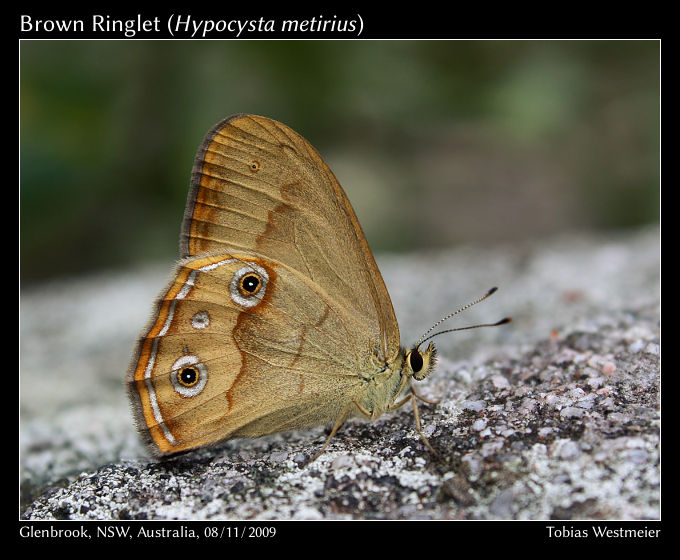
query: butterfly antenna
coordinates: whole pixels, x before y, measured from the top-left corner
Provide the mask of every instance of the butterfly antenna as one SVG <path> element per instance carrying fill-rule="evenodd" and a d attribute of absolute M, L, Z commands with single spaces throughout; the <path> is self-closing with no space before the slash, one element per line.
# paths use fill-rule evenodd
<path fill-rule="evenodd" d="M 505 324 L 512 322 L 512 318 L 506 317 L 495 323 L 480 324 L 469 326 L 450 329 L 438 332 L 434 334 L 429 336 L 418 343 L 418 346 L 423 343 L 439 335 L 451 332 L 471 329 L 483 327 L 490 327 L 497 326 Z"/>
<path fill-rule="evenodd" d="M 510 322 L 513 319 L 505 318 L 496 323 L 490 324 L 483 324 L 447 330 L 428 336 L 427 335 L 435 329 L 439 325 L 445 321 L 489 297 L 497 291 L 498 287 L 492 287 L 485 295 L 469 303 L 452 313 L 444 317 L 438 321 L 423 334 L 415 346 L 417 348 L 426 341 L 441 334 L 458 330 L 464 330 L 486 326 L 496 326 Z"/>

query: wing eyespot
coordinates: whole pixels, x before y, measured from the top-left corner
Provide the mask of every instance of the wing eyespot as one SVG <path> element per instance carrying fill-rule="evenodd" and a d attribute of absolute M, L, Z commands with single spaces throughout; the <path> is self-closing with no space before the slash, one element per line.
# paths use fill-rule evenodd
<path fill-rule="evenodd" d="M 253 296 L 257 294 L 261 288 L 262 282 L 259 275 L 255 273 L 248 273 L 243 276 L 239 281 L 238 285 L 240 293 L 245 297 Z"/>
<path fill-rule="evenodd" d="M 208 379 L 208 368 L 196 355 L 184 355 L 174 362 L 170 376 L 171 382 L 176 392 L 182 396 L 187 398 L 194 397 L 200 394 L 206 386 Z"/>
<path fill-rule="evenodd" d="M 269 280 L 269 276 L 264 268 L 254 263 L 247 265 L 235 272 L 230 285 L 230 295 L 233 302 L 242 307 L 250 308 L 255 306 L 261 302 L 266 292 Z"/>

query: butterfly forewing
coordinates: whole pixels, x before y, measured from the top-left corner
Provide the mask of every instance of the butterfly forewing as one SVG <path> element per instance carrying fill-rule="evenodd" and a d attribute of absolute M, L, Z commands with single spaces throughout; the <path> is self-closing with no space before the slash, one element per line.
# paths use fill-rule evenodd
<path fill-rule="evenodd" d="M 389 295 L 350 203 L 335 177 L 316 150 L 301 136 L 285 125 L 262 117 L 241 115 L 223 121 L 209 133 L 197 154 L 182 232 L 182 250 L 185 257 L 218 251 L 248 251 L 285 263 L 317 284 L 325 293 L 362 321 L 364 336 L 380 351 L 382 359 L 393 359 L 399 350 L 399 331 Z"/>

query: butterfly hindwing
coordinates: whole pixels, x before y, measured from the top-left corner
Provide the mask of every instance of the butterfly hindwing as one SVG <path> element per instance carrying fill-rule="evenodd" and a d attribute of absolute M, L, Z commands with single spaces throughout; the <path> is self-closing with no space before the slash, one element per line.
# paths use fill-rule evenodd
<path fill-rule="evenodd" d="M 354 398 L 361 387 L 362 380 L 357 374 L 359 359 L 352 341 L 352 329 L 356 327 L 341 309 L 330 307 L 314 284 L 283 264 L 247 254 L 223 254 L 187 259 L 178 267 L 173 280 L 157 301 L 155 318 L 140 342 L 129 380 L 138 411 L 138 423 L 150 442 L 163 454 L 181 451 L 237 435 L 257 435 L 285 429 L 288 424 L 299 426 L 334 420 L 343 398 Z M 250 276 L 261 281 L 260 290 L 254 295 L 239 291 L 237 280 Z"/>

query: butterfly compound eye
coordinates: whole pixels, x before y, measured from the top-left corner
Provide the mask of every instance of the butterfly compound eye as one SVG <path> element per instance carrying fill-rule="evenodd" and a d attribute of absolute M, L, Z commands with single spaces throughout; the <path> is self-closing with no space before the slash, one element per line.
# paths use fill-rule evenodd
<path fill-rule="evenodd" d="M 423 358 L 419 351 L 416 349 L 410 352 L 408 357 L 410 366 L 413 372 L 416 373 L 420 372 L 423 367 L 424 363 Z"/>

